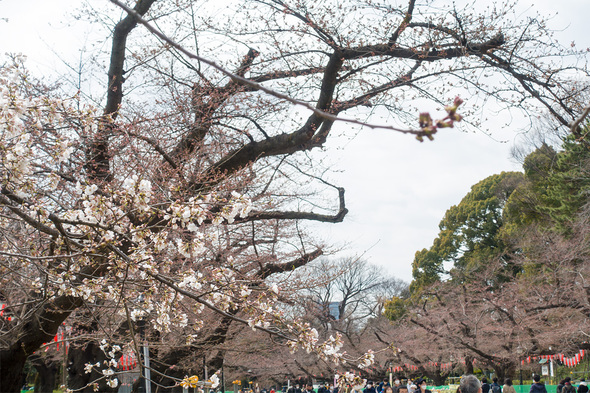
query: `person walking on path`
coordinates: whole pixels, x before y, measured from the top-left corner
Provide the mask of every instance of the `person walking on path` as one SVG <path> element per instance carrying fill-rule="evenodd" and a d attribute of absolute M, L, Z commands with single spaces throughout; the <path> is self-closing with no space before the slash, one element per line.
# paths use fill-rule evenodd
<path fill-rule="evenodd" d="M 457 390 L 458 393 L 482 393 L 482 386 L 479 380 L 473 375 L 464 375 L 461 379 L 459 387 Z"/>
<path fill-rule="evenodd" d="M 589 389 L 586 382 L 584 378 L 583 377 L 580 381 L 577 392 L 580 393 L 588 393 Z"/>
<path fill-rule="evenodd" d="M 301 389 L 300 388 L 299 384 L 296 384 L 296 385 L 290 388 L 287 393 L 302 393 Z"/>
<path fill-rule="evenodd" d="M 571 383 L 571 381 L 566 380 L 563 388 L 561 393 L 576 393 L 576 389 Z"/>
<path fill-rule="evenodd" d="M 400 386 L 400 380 L 401 379 L 397 378 L 394 380 L 394 384 L 392 388 L 392 393 L 399 393 Z"/>
<path fill-rule="evenodd" d="M 415 392 L 416 393 L 432 393 L 430 390 L 426 389 L 426 387 L 427 385 L 425 380 L 421 378 L 416 382 L 417 389 L 418 388 Z"/>
<path fill-rule="evenodd" d="M 364 390 L 363 389 L 363 393 L 377 393 L 372 381 L 368 381 Z"/>
<path fill-rule="evenodd" d="M 529 393 L 547 393 L 547 391 L 545 385 L 540 381 L 540 377 L 539 375 L 535 375 L 534 374 L 533 379 L 534 382 L 529 391 Z M 564 393 L 563 390 L 562 393 Z"/>
<path fill-rule="evenodd" d="M 493 382 L 491 385 L 491 392 L 494 393 L 502 393 L 502 388 L 498 383 L 498 378 L 496 377 L 493 378 Z"/>
<path fill-rule="evenodd" d="M 506 378 L 504 382 L 503 391 L 503 393 L 516 393 L 512 380 L 510 378 Z"/>
<path fill-rule="evenodd" d="M 481 387 L 482 393 L 489 393 L 490 389 L 490 385 L 486 382 L 488 382 L 486 377 L 483 377 L 481 381 Z"/>

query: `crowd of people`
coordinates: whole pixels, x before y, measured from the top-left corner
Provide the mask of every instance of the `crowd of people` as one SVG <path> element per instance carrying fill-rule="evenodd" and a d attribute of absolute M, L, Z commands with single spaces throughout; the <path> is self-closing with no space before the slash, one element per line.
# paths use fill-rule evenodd
<path fill-rule="evenodd" d="M 431 393 L 426 387 L 426 381 L 421 378 L 415 381 L 408 380 L 407 385 L 402 386 L 399 379 L 396 378 L 393 386 L 389 386 L 388 382 L 384 381 L 375 389 L 371 381 L 367 382 L 367 386 L 362 393 L 404 393 L 399 391 L 405 388 L 408 393 Z M 479 383 L 481 391 L 478 393 L 517 393 L 510 378 L 506 378 L 503 385 L 500 385 L 498 378 L 493 377 L 492 383 L 488 383 L 487 377 L 483 377 Z M 589 389 L 584 378 L 581 379 L 576 388 L 569 376 L 558 383 L 555 393 L 589 393 Z M 533 375 L 533 383 L 528 393 L 548 393 L 545 385 L 541 380 L 540 375 Z M 459 389 L 457 393 L 466 393 Z M 460 380 L 462 381 L 468 376 L 465 376 Z"/>
<path fill-rule="evenodd" d="M 503 385 L 500 385 L 498 378 L 493 378 L 490 384 L 485 376 L 480 380 L 476 377 L 472 375 L 467 375 L 462 377 L 457 393 L 517 393 L 510 378 L 505 378 Z M 395 378 L 392 386 L 387 379 L 377 384 L 372 381 L 367 381 L 366 386 L 362 389 L 362 393 L 432 393 L 427 387 L 427 383 L 425 379 L 409 380 L 403 384 L 399 378 Z M 584 378 L 581 379 L 577 387 L 573 384 L 571 378 L 568 377 L 558 383 L 555 393 L 589 393 L 589 389 Z M 273 388 L 269 390 L 263 389 L 259 393 L 316 393 L 312 384 L 304 384 L 301 388 L 299 384 L 278 391 Z M 554 393 L 548 392 L 539 375 L 534 375 L 532 384 L 529 393 Z M 339 393 L 339 387 L 327 384 L 318 386 L 317 393 Z M 348 387 L 344 393 L 355 393 L 352 388 Z M 479 387 L 474 391 L 476 385 Z M 361 393 L 360 389 L 356 393 Z"/>
<path fill-rule="evenodd" d="M 489 384 L 485 377 L 480 381 L 473 375 L 462 376 L 457 393 L 517 393 L 510 378 L 504 379 L 504 385 L 500 386 L 497 378 L 494 378 L 492 384 Z M 584 378 L 581 379 L 577 388 L 572 382 L 571 378 L 568 377 L 558 383 L 555 393 L 588 393 L 589 389 Z M 548 393 L 546 386 L 541 380 L 540 375 L 533 375 L 533 383 L 529 389 L 529 393 Z"/>
<path fill-rule="evenodd" d="M 489 385 L 485 376 L 481 381 L 482 393 L 517 393 L 513 385 L 512 380 L 508 378 L 504 380 L 504 385 L 500 386 L 497 378 L 493 378 L 493 383 Z M 584 378 L 581 379 L 577 388 L 572 382 L 571 378 L 567 376 L 564 380 L 560 381 L 556 388 L 556 393 L 588 393 L 589 388 Z M 528 393 L 548 393 L 546 386 L 541 380 L 540 375 L 533 375 L 533 383 Z"/>

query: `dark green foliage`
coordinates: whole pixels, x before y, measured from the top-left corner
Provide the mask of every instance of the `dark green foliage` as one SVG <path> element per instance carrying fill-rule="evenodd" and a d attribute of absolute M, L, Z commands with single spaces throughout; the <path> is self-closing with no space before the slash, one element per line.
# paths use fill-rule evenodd
<path fill-rule="evenodd" d="M 543 204 L 542 200 L 547 193 L 548 181 L 550 175 L 555 167 L 558 153 L 550 145 L 544 144 L 525 158 L 523 165 L 525 181 L 521 182 L 508 199 L 503 211 L 504 223 L 502 230 L 502 235 L 505 242 L 512 242 L 512 240 L 520 236 L 524 228 L 535 223 L 544 226 L 549 226 L 550 218 L 548 214 L 540 208 Z"/>
<path fill-rule="evenodd" d="M 407 306 L 408 300 L 400 297 L 394 296 L 391 300 L 387 301 L 384 305 L 384 316 L 392 321 L 398 321 L 406 315 L 407 311 Z"/>
<path fill-rule="evenodd" d="M 414 278 L 409 288 L 413 297 L 421 297 L 424 289 L 445 278 L 445 274 L 457 283 L 462 282 L 482 270 L 492 261 L 500 261 L 501 266 L 487 284 L 488 288 L 497 288 L 523 272 L 523 264 L 514 264 L 513 257 L 520 255 L 534 255 L 534 250 L 527 249 L 527 236 L 546 231 L 568 236 L 579 212 L 589 203 L 590 187 L 590 150 L 586 141 L 570 137 L 564 141 L 560 152 L 545 143 L 526 157 L 523 164 L 524 174 L 519 172 L 506 172 L 490 176 L 474 185 L 459 204 L 448 209 L 439 225 L 440 232 L 430 248 L 417 251 L 412 265 Z M 405 306 L 396 300 L 390 304 L 390 317 L 400 318 L 405 312 Z"/>
<path fill-rule="evenodd" d="M 500 234 L 503 223 L 503 209 L 514 190 L 524 182 L 523 173 L 513 172 L 505 172 L 487 177 L 472 187 L 471 191 L 463 198 L 459 204 L 448 209 L 443 219 L 439 225 L 440 231 L 431 248 L 417 252 L 413 264 L 413 273 L 414 281 L 411 285 L 412 293 L 440 279 L 440 275 L 445 271 L 444 263 L 452 264 L 452 269 L 463 271 L 477 269 L 484 263 L 505 253 L 505 245 Z"/>
<path fill-rule="evenodd" d="M 547 181 L 547 188 L 546 193 L 542 198 L 543 203 L 542 211 L 546 212 L 553 222 L 555 229 L 564 234 L 570 234 L 572 224 L 581 208 L 588 202 L 590 189 L 590 151 L 587 145 L 570 137 L 564 143 L 564 150 L 557 155 L 556 164 Z"/>
<path fill-rule="evenodd" d="M 590 151 L 586 144 L 569 136 L 562 145 L 563 151 L 557 152 L 549 146 L 543 145 L 527 156 L 523 165 L 526 181 L 513 193 L 505 207 L 504 213 L 506 225 L 503 231 L 506 238 L 518 236 L 518 232 L 530 225 L 535 224 L 546 230 L 555 230 L 564 235 L 569 234 L 573 223 L 582 207 L 588 202 L 590 189 Z"/>

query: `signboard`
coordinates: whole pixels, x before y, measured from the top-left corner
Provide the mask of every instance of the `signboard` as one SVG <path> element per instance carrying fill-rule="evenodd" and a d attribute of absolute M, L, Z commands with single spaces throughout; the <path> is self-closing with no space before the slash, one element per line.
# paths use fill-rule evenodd
<path fill-rule="evenodd" d="M 548 376 L 549 374 L 549 366 L 547 364 L 543 364 L 542 366 L 542 370 L 541 374 L 544 376 Z"/>

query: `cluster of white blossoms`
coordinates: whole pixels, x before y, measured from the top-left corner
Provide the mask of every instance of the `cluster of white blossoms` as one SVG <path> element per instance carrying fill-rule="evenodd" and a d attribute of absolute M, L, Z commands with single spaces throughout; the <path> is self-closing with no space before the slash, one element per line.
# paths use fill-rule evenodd
<path fill-rule="evenodd" d="M 357 362 L 359 368 L 363 368 L 368 367 L 374 363 L 374 353 L 370 350 L 359 358 L 353 358 L 347 355 L 347 353 L 342 351 L 343 346 L 342 335 L 339 333 L 330 336 L 322 342 L 319 337 L 319 333 L 307 323 L 303 323 L 294 321 L 289 326 L 289 330 L 293 333 L 297 333 L 297 339 L 286 342 L 293 353 L 300 348 L 304 349 L 309 353 L 315 353 L 320 359 L 329 361 L 335 364 L 344 364 L 352 362 Z"/>
<path fill-rule="evenodd" d="M 33 173 L 32 165 L 28 157 L 31 156 L 31 147 L 29 143 L 30 135 L 26 133 L 24 133 L 12 138 L 6 139 L 3 148 L 4 154 L 2 158 L 2 166 L 4 171 L 10 178 L 13 184 L 18 186 L 22 186 L 23 180 Z"/>
<path fill-rule="evenodd" d="M 318 350 L 318 354 L 321 359 L 331 361 L 336 364 L 345 363 L 344 358 L 343 360 L 344 353 L 340 352 L 343 346 L 342 337 L 340 333 L 337 333 L 335 337 L 332 335 L 319 346 Z"/>
<path fill-rule="evenodd" d="M 214 219 L 214 223 L 221 223 L 220 218 L 225 218 L 229 224 L 234 222 L 236 217 L 244 218 L 247 217 L 252 208 L 252 204 L 251 200 L 236 192 L 232 190 L 231 194 L 231 198 L 228 204 L 223 207 L 220 214 Z"/>
<path fill-rule="evenodd" d="M 47 297 L 63 295 L 78 297 L 90 303 L 100 302 L 117 308 L 116 315 L 135 321 L 146 318 L 157 331 L 168 332 L 177 327 L 190 337 L 203 325 L 201 314 L 204 304 L 221 312 L 240 309 L 245 322 L 255 329 L 283 325 L 284 315 L 275 305 L 281 290 L 276 283 L 265 284 L 238 276 L 230 255 L 219 265 L 211 266 L 204 263 L 223 245 L 217 235 L 223 232 L 221 226 L 247 218 L 253 207 L 251 199 L 234 191 L 224 194 L 217 192 L 190 197 L 177 196 L 171 191 L 159 192 L 150 179 L 149 171 L 133 173 L 135 167 L 131 166 L 99 186 L 74 177 L 80 175 L 86 152 L 80 144 L 80 134 L 89 135 L 97 132 L 99 113 L 90 107 L 78 112 L 59 100 L 25 98 L 17 85 L 24 80 L 18 62 L 0 70 L 0 174 L 4 187 L 24 200 L 17 208 L 36 221 L 53 233 L 50 243 L 58 252 L 71 253 L 62 258 L 32 259 L 24 262 L 29 270 L 39 272 L 29 283 L 33 289 Z M 316 330 L 305 324 L 295 323 L 286 328 L 294 338 L 289 344 L 338 362 L 342 361 L 340 336 L 332 337 L 322 343 Z M 116 386 L 114 353 L 121 349 L 102 342 L 101 347 L 109 359 L 100 372 L 110 386 Z M 5 240 L 0 246 L 1 251 L 20 252 L 28 247 L 16 248 Z M 43 255 L 46 249 L 35 250 L 31 245 L 31 256 Z M 88 364 L 85 371 L 90 372 L 102 364 Z M 187 307 L 187 297 L 195 304 Z"/>
<path fill-rule="evenodd" d="M 338 386 L 342 389 L 349 385 L 351 386 L 353 391 L 362 391 L 366 384 L 367 380 L 362 378 L 362 377 L 351 372 L 347 372 L 337 377 Z"/>
<path fill-rule="evenodd" d="M 358 361 L 358 366 L 360 369 L 367 368 L 373 365 L 375 360 L 374 352 L 372 350 L 368 350 Z"/>
<path fill-rule="evenodd" d="M 302 331 L 298 337 L 300 345 L 309 353 L 314 349 L 319 339 L 319 335 L 318 331 L 314 328 L 309 328 L 311 329 L 306 329 Z"/>
<path fill-rule="evenodd" d="M 0 153 L 0 173 L 4 187 L 9 186 L 13 192 L 20 196 L 25 196 L 31 189 L 30 178 L 33 173 L 34 152 L 31 139 L 33 132 L 39 132 L 41 128 L 40 117 L 40 108 L 43 104 L 41 100 L 26 96 L 20 93 L 19 82 L 24 76 L 22 65 L 24 58 L 18 56 L 13 62 L 5 65 L 0 70 Z"/>
<path fill-rule="evenodd" d="M 16 185 L 20 185 L 27 176 L 31 174 L 30 160 L 27 158 L 31 155 L 29 141 L 30 135 L 25 132 L 26 128 L 23 118 L 31 109 L 36 107 L 34 100 L 26 98 L 19 94 L 18 89 L 18 82 L 21 71 L 18 67 L 18 63 L 0 69 L 0 150 L 2 153 L 0 157 L 2 168 L 2 176 L 5 183 L 8 179 Z"/>
<path fill-rule="evenodd" d="M 214 389 L 218 387 L 220 383 L 220 380 L 216 372 L 215 374 L 213 374 L 209 380 L 210 383 L 211 381 L 211 389 Z"/>
<path fill-rule="evenodd" d="M 22 198 L 33 197 L 55 190 L 59 179 L 60 166 L 69 160 L 75 149 L 77 135 L 68 119 L 75 118 L 78 124 L 93 123 L 95 110 L 89 106 L 79 109 L 65 101 L 45 95 L 34 96 L 27 90 L 31 88 L 28 84 L 29 77 L 24 66 L 24 56 L 15 56 L 0 67 L 0 153 L 0 171 L 3 187 Z"/>
<path fill-rule="evenodd" d="M 118 367 L 118 362 L 116 357 L 120 352 L 122 348 L 118 345 L 112 345 L 103 339 L 100 344 L 99 347 L 107 357 L 102 364 L 100 362 L 94 363 L 86 363 L 84 369 L 85 373 L 89 374 L 95 369 L 106 379 L 106 383 L 109 387 L 114 388 L 118 386 L 118 380 L 115 376 L 116 372 L 112 369 Z M 94 390 L 98 391 L 99 384 L 93 382 Z"/>
<path fill-rule="evenodd" d="M 194 270 L 189 268 L 181 274 L 180 281 L 178 285 L 181 288 L 186 288 L 192 290 L 196 290 L 196 291 L 200 290 L 203 286 L 202 279 L 203 281 L 203 274 L 200 272 L 195 272 Z"/>
<path fill-rule="evenodd" d="M 139 180 L 138 176 L 135 174 L 125 179 L 122 186 L 123 195 L 130 199 L 130 202 L 133 206 L 141 211 L 149 211 L 151 208 L 150 203 L 152 195 L 152 185 L 150 181 L 145 179 Z"/>
<path fill-rule="evenodd" d="M 208 300 L 217 307 L 225 311 L 249 294 L 249 289 L 236 281 L 230 269 L 215 269 L 207 271 L 207 278 L 202 270 L 196 272 L 190 268 L 192 261 L 198 261 L 218 239 L 214 219 L 223 213 L 213 214 L 209 212 L 213 206 L 221 206 L 223 211 L 230 211 L 242 216 L 252 208 L 248 198 L 233 193 L 230 198 L 222 198 L 215 194 L 171 202 L 165 211 L 163 223 L 156 232 L 145 226 L 134 224 L 129 218 L 128 211 L 146 212 L 156 208 L 149 205 L 153 196 L 152 184 L 134 175 L 124 180 L 119 188 L 106 188 L 99 192 L 96 185 L 77 185 L 75 189 L 81 208 L 70 210 L 63 215 L 68 224 L 63 226 L 70 232 L 81 235 L 87 233 L 99 234 L 97 241 L 87 244 L 87 249 L 91 250 L 99 246 L 117 246 L 122 239 L 129 239 L 134 243 L 123 259 L 116 255 L 112 259 L 109 277 L 114 285 L 107 284 L 102 276 L 96 279 L 109 290 L 101 290 L 91 279 L 73 283 L 74 274 L 60 272 L 59 294 L 80 295 L 87 299 L 98 296 L 105 300 L 129 299 L 129 294 L 123 294 L 114 282 L 124 279 L 137 279 L 153 285 L 155 275 L 168 273 L 173 261 L 183 257 L 188 261 L 186 270 L 179 270 L 174 282 L 180 287 L 196 293 L 202 289 L 209 293 Z M 180 299 L 174 290 L 155 290 L 143 295 L 145 300 L 140 308 L 132 308 L 131 316 L 134 320 L 155 311 L 154 327 L 162 331 L 169 331 L 171 326 L 185 327 L 188 323 L 188 316 L 177 310 L 176 306 L 165 299 Z"/>

